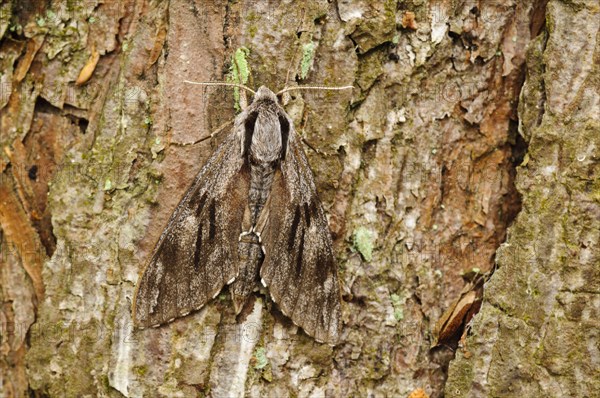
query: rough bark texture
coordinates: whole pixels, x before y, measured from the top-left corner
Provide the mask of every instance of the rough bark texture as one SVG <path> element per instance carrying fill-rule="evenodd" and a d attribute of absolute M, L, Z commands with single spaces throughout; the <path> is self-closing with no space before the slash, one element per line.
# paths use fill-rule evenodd
<path fill-rule="evenodd" d="M 528 155 L 517 171 L 517 187 L 523 198 L 523 209 L 509 231 L 507 242 L 498 250 L 497 261 L 499 268 L 486 288 L 483 306 L 473 325 L 473 334 L 467 341 L 467 349 L 459 352 L 451 367 L 446 392 L 447 397 L 495 397 L 504 396 L 541 397 L 600 397 L 600 391 L 600 261 L 600 52 L 600 7 L 597 1 L 550 1 L 547 6 L 546 31 L 530 44 L 527 54 L 527 78 L 520 97 L 519 114 L 520 118 L 519 131 L 528 143 Z"/>
<path fill-rule="evenodd" d="M 47 396 L 291 396 L 406 396 L 420 387 L 433 398 L 443 396 L 450 350 L 431 350 L 433 325 L 462 289 L 461 274 L 474 268 L 489 272 L 508 227 L 522 206 L 514 183 L 515 165 L 520 164 L 519 186 L 526 205 L 498 259 L 500 270 L 494 275 L 466 351 L 459 351 L 446 396 L 540 395 L 560 386 L 568 396 L 598 390 L 598 335 L 590 329 L 598 314 L 598 33 L 597 2 L 551 1 L 546 15 L 546 0 L 268 1 L 89 1 L 0 2 L 0 167 L 1 287 L 0 396 L 19 397 L 30 391 Z M 303 136 L 322 152 L 307 151 L 334 238 L 343 290 L 343 342 L 334 348 L 314 342 L 279 313 L 266 294 L 258 294 L 253 313 L 240 325 L 225 291 L 202 310 L 156 330 L 132 331 L 131 304 L 135 284 L 172 210 L 223 134 L 197 145 L 181 146 L 209 134 L 234 116 L 233 91 L 185 85 L 183 80 L 223 80 L 231 69 L 247 69 L 251 70 L 248 85 L 281 89 L 288 75 L 299 84 L 355 85 L 353 93 L 294 93 L 286 108 Z M 517 259 L 510 247 L 522 249 L 531 261 Z M 528 81 L 521 93 L 528 47 Z"/>

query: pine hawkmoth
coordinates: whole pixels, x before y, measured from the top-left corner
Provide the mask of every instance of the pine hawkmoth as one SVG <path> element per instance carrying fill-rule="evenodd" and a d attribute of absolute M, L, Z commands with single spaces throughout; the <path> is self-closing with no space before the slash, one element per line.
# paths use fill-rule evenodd
<path fill-rule="evenodd" d="M 134 324 L 141 328 L 160 325 L 199 309 L 228 285 L 236 313 L 240 312 L 250 294 L 257 289 L 260 282 L 268 289 L 270 296 L 283 313 L 317 341 L 335 344 L 339 338 L 341 323 L 341 301 L 336 264 L 327 219 L 317 195 L 312 173 L 291 119 L 278 101 L 276 94 L 262 85 L 257 91 L 251 104 L 235 118 L 232 131 L 217 148 L 195 179 L 172 215 L 156 246 L 138 284 L 133 307 Z M 349 87 L 323 89 L 343 89 Z"/>

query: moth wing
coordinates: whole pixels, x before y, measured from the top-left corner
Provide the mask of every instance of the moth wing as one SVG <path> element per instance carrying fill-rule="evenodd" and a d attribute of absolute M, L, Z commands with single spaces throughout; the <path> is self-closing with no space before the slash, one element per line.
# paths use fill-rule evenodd
<path fill-rule="evenodd" d="M 341 299 L 336 264 L 327 219 L 317 195 L 312 173 L 305 155 L 298 142 L 294 131 L 290 128 L 287 153 L 281 163 L 281 168 L 275 174 L 271 192 L 258 224 L 264 224 L 261 235 L 266 254 L 260 272 L 263 283 L 267 286 L 271 296 L 285 315 L 289 317 L 308 334 L 314 337 L 317 341 L 335 344 L 338 340 L 341 327 Z"/>
<path fill-rule="evenodd" d="M 249 171 L 242 158 L 239 139 L 235 133 L 231 133 L 213 154 L 198 175 L 173 213 L 155 248 L 148 265 L 138 285 L 133 308 L 134 324 L 139 327 L 156 326 L 200 308 L 219 293 L 221 289 L 237 275 L 238 240 L 240 235 L 244 210 L 248 205 Z"/>

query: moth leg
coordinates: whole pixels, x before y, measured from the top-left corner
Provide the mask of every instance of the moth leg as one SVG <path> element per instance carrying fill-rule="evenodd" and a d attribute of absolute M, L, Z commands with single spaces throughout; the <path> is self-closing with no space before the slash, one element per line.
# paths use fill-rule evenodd
<path fill-rule="evenodd" d="M 314 147 L 313 146 L 313 145 L 302 136 L 300 136 L 301 139 L 304 144 L 309 148 L 316 153 L 320 155 L 330 157 L 338 155 L 335 153 L 328 152 L 322 151 Z"/>
<path fill-rule="evenodd" d="M 181 143 L 173 141 L 168 142 L 170 145 L 181 146 L 188 146 L 195 145 L 202 142 L 207 140 L 213 138 L 227 128 L 232 124 L 233 124 L 233 120 L 231 120 L 224 123 L 215 130 L 214 132 L 207 136 L 202 137 L 197 140 L 187 143 Z"/>

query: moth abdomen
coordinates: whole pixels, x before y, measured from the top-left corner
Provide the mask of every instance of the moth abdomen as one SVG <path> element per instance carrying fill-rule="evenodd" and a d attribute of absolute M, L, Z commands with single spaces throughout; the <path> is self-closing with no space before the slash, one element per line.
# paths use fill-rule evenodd
<path fill-rule="evenodd" d="M 270 193 L 273 180 L 277 165 L 272 162 L 267 162 L 260 164 L 251 164 L 250 169 L 251 178 L 250 183 L 250 188 L 248 194 L 248 205 L 251 212 L 251 220 L 252 225 L 255 225 L 262 210 L 267 200 Z"/>
<path fill-rule="evenodd" d="M 243 307 L 248 297 L 257 287 L 260 267 L 264 258 L 263 250 L 261 245 L 259 236 L 252 231 L 247 233 L 243 233 L 240 237 L 238 245 L 238 275 L 235 280 L 230 286 L 230 290 L 236 313 L 239 314 Z"/>
<path fill-rule="evenodd" d="M 260 240 L 258 236 L 254 231 L 251 231 L 246 233 L 242 233 L 238 245 L 238 256 L 239 260 L 245 261 L 252 258 L 255 254 L 260 253 L 256 250 L 259 249 L 260 251 Z"/>

